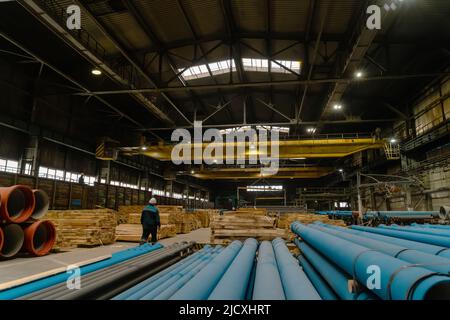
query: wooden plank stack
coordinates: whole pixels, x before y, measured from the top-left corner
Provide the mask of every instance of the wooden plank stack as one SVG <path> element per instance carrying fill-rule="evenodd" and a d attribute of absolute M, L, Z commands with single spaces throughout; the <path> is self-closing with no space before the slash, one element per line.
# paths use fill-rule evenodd
<path fill-rule="evenodd" d="M 313 214 L 307 213 L 284 213 L 286 214 L 281 214 L 277 221 L 277 227 L 286 229 L 290 228 L 291 222 L 298 221 L 304 224 L 310 224 L 318 221 L 329 224 L 339 226 L 346 226 L 344 220 L 335 220 L 331 219 L 327 216 Z"/>
<path fill-rule="evenodd" d="M 185 212 L 182 206 L 158 205 L 160 216 L 161 227 L 160 231 L 162 238 L 167 237 L 174 236 L 178 233 L 188 233 L 196 229 L 209 226 L 209 211 L 204 212 L 200 210 L 190 213 Z M 123 206 L 119 207 L 120 217 L 121 224 L 117 228 L 118 235 L 117 240 L 122 241 L 139 241 L 142 231 L 140 223 L 141 214 L 144 206 L 140 205 L 141 206 Z"/>
<path fill-rule="evenodd" d="M 263 215 L 264 210 L 246 209 L 233 212 L 229 212 L 222 215 L 214 215 L 214 219 L 211 223 L 211 243 L 216 244 L 226 244 L 236 240 L 243 240 L 252 237 L 260 241 L 271 240 L 280 237 L 287 239 L 287 234 L 286 230 L 276 228 L 276 219 L 274 218 Z"/>
<path fill-rule="evenodd" d="M 85 246 L 93 246 L 104 245 L 114 243 L 115 239 L 116 213 L 114 210 L 106 209 L 98 209 L 94 210 L 79 210 L 49 211 L 44 219 L 52 221 L 55 224 L 57 232 L 57 239 L 56 246 L 62 248 L 67 248 Z"/>
<path fill-rule="evenodd" d="M 142 226 L 139 224 L 122 224 L 116 227 L 116 240 L 118 241 L 135 242 L 139 242 L 141 238 L 142 232 Z M 176 229 L 175 225 L 169 224 L 165 224 L 160 226 L 161 227 L 158 233 L 158 240 L 166 238 L 173 237 L 176 235 Z"/>
<path fill-rule="evenodd" d="M 290 230 L 290 226 L 294 221 L 298 221 L 304 224 L 310 224 L 318 221 L 332 225 L 340 226 L 345 227 L 346 225 L 343 220 L 336 220 L 330 219 L 326 216 L 319 215 L 307 213 L 285 213 L 280 215 L 277 221 L 277 227 L 284 229 L 288 235 L 289 239 L 292 239 L 296 237 L 294 233 Z"/>

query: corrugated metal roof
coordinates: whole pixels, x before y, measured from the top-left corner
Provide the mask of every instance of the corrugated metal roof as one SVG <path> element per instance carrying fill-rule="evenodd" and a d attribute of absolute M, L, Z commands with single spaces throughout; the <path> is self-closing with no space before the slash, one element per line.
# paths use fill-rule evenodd
<path fill-rule="evenodd" d="M 128 13 L 124 11 L 124 13 L 113 14 L 104 16 L 99 19 L 106 24 L 115 31 L 115 35 L 121 43 L 125 44 L 129 50 L 137 50 L 146 48 L 150 47 L 152 43 L 143 30 L 139 26 L 135 19 Z"/>
<path fill-rule="evenodd" d="M 192 34 L 182 17 L 182 13 L 177 4 L 176 0 L 160 0 L 144 1 L 140 0 L 134 2 L 139 11 L 146 19 L 148 23 L 156 34 L 160 41 L 167 42 L 183 39 L 188 39 L 192 38 Z"/>
<path fill-rule="evenodd" d="M 231 0 L 233 15 L 237 28 L 244 31 L 262 32 L 266 32 L 267 25 L 266 20 L 267 12 L 265 4 L 266 1 L 258 0 L 248 0 L 244 1 L 240 0 Z"/>
<path fill-rule="evenodd" d="M 200 1 L 192 0 L 183 0 L 179 2 L 181 2 L 187 14 L 187 17 L 190 21 L 193 26 L 194 30 L 198 37 L 200 37 L 212 34 L 218 34 L 226 32 L 226 27 L 220 3 L 220 1 L 216 0 L 204 0 Z"/>
<path fill-rule="evenodd" d="M 293 32 L 304 33 L 308 15 L 309 14 L 310 0 L 299 1 L 297 0 L 279 0 L 277 1 L 273 1 L 271 6 L 272 10 L 272 19 L 273 31 L 278 32 Z"/>

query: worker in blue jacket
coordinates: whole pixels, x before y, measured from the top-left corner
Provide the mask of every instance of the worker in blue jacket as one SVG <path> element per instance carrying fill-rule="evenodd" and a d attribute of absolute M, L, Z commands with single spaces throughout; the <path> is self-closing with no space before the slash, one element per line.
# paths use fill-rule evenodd
<path fill-rule="evenodd" d="M 151 234 L 151 243 L 153 244 L 157 242 L 157 232 L 160 227 L 160 220 L 159 211 L 157 207 L 156 208 L 157 201 L 155 198 L 151 198 L 148 205 L 144 207 L 141 216 L 141 223 L 143 227 L 143 231 L 140 243 L 141 245 L 147 242 L 150 234 Z"/>

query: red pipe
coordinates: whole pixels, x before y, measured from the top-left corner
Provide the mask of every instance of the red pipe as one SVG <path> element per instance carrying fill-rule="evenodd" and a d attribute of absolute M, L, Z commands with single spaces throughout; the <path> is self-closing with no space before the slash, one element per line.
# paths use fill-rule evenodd
<path fill-rule="evenodd" d="M 24 230 L 25 238 L 24 242 L 23 247 L 27 252 L 36 256 L 41 256 L 45 255 L 50 252 L 54 245 L 56 241 L 56 229 L 54 225 L 51 221 L 37 221 L 31 224 L 27 224 L 22 226 Z"/>
<path fill-rule="evenodd" d="M 0 211 L 0 218 L 5 221 L 9 223 L 21 223 L 26 221 L 33 213 L 35 206 L 35 198 L 31 188 L 21 185 L 17 185 L 9 187 L 4 187 L 0 188 L 0 196 L 1 200 Z"/>

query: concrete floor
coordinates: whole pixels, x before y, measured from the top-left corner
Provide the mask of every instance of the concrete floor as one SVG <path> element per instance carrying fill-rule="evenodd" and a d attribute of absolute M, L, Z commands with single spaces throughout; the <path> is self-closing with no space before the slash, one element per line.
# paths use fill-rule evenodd
<path fill-rule="evenodd" d="M 41 257 L 35 257 L 23 256 L 8 260 L 0 261 L 0 285 L 7 282 L 31 276 L 70 265 L 79 263 L 100 257 L 111 255 L 113 253 L 137 245 L 136 243 L 124 242 L 117 242 L 114 244 L 91 248 L 75 248 Z M 194 231 L 188 234 L 180 234 L 175 237 L 161 240 L 160 243 L 167 246 L 182 241 L 194 241 L 201 244 L 209 243 L 211 231 L 208 227 Z"/>

